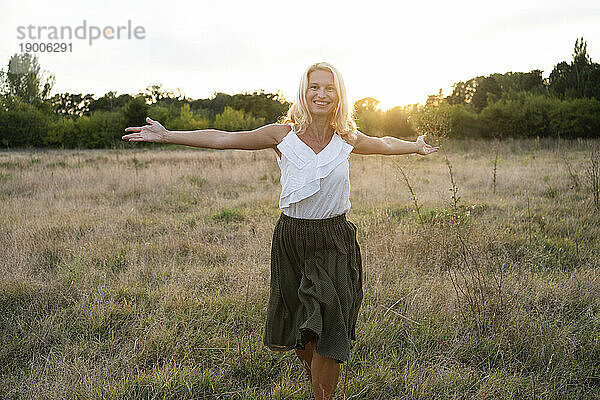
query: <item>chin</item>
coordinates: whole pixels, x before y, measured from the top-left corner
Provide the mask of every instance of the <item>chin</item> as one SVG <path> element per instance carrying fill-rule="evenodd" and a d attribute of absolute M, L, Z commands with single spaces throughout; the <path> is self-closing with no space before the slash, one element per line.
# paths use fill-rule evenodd
<path fill-rule="evenodd" d="M 321 116 L 325 116 L 330 115 L 330 117 L 333 113 L 333 110 L 329 109 L 324 110 L 320 109 L 315 109 L 311 107 L 311 114 Z"/>

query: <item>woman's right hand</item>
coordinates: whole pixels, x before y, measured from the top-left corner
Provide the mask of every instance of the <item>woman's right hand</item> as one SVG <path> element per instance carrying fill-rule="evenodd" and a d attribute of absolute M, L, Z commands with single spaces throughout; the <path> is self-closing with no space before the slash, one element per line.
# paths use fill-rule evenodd
<path fill-rule="evenodd" d="M 140 127 L 129 127 L 125 129 L 125 132 L 134 132 L 129 134 L 122 136 L 122 140 L 126 140 L 132 142 L 138 141 L 147 142 L 167 142 L 167 134 L 168 132 L 164 126 L 159 122 L 151 119 L 147 116 L 146 121 L 149 125 L 147 125 Z"/>

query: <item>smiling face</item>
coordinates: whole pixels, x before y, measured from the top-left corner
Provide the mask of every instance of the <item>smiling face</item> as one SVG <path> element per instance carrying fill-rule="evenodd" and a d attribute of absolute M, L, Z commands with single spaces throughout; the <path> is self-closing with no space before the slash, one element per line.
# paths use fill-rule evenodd
<path fill-rule="evenodd" d="M 308 78 L 308 86 L 306 92 L 306 99 L 311 113 L 315 116 L 326 116 L 335 113 L 338 103 L 338 95 L 334 83 L 333 75 L 330 71 L 318 69 L 309 73 Z"/>

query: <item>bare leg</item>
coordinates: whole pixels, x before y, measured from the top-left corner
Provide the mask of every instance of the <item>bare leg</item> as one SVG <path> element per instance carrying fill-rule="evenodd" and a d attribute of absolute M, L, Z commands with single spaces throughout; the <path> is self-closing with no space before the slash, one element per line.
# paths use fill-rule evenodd
<path fill-rule="evenodd" d="M 311 343 L 313 352 L 311 366 L 311 372 L 314 396 L 316 400 L 332 400 L 334 397 L 334 393 L 339 379 L 340 367 L 333 359 L 319 355 L 316 351 L 317 340 L 316 339 Z M 308 344 L 306 348 L 308 349 Z"/>
<path fill-rule="evenodd" d="M 305 349 L 301 350 L 296 350 L 296 353 L 300 361 L 308 375 L 310 381 L 312 381 L 311 371 L 311 367 L 313 354 L 312 344 L 310 341 L 305 347 Z"/>

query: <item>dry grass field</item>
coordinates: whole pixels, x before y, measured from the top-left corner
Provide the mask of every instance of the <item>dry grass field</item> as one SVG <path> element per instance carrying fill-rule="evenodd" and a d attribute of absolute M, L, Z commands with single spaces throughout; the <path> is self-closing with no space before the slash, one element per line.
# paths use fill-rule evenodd
<path fill-rule="evenodd" d="M 268 294 L 271 233 L 278 217 L 279 171 L 273 151 L 215 151 L 184 149 L 137 148 L 131 143 L 128 150 L 80 151 L 2 151 L 0 159 L 0 399 L 108 399 L 308 399 L 311 390 L 293 353 L 272 353 L 261 344 Z M 600 217 L 588 176 L 593 141 L 513 140 L 499 143 L 495 193 L 492 184 L 495 143 L 483 141 L 447 142 L 444 152 L 429 156 L 350 156 L 352 208 L 348 216 L 357 226 L 363 257 L 365 298 L 359 319 L 356 346 L 342 372 L 337 399 L 600 399 Z M 417 200 L 418 212 L 399 167 L 404 171 Z M 445 154 L 452 168 L 453 188 Z"/>

